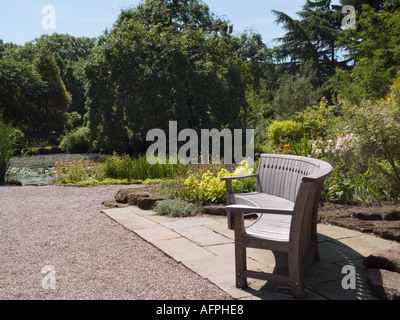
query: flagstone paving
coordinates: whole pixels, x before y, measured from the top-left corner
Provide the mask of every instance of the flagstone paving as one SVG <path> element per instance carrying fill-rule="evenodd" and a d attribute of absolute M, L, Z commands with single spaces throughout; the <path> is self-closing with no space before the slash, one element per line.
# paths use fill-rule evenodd
<path fill-rule="evenodd" d="M 236 299 L 254 299 L 273 300 L 292 299 L 289 287 L 254 279 L 248 279 L 249 287 L 243 290 L 235 288 L 234 237 L 233 231 L 228 229 L 226 217 L 216 216 L 199 216 L 188 218 L 170 218 L 158 215 L 152 211 L 145 211 L 133 206 L 125 208 L 103 210 L 102 212 L 127 229 L 133 232 L 191 270 L 212 282 Z M 365 268 L 363 264 L 363 258 L 380 249 L 390 248 L 394 246 L 393 242 L 347 229 L 320 224 L 318 228 L 319 246 L 321 261 L 312 263 L 305 273 L 307 292 L 306 300 L 374 300 L 377 298 L 370 292 L 365 279 Z M 286 258 L 283 254 L 276 257 L 268 250 L 248 249 L 248 265 L 250 269 L 268 272 L 279 270 L 284 263 Z M 356 289 L 344 289 L 342 283 L 346 282 L 347 273 L 342 271 L 344 266 L 353 266 L 356 271 Z M 252 221 L 246 221 L 249 225 Z"/>

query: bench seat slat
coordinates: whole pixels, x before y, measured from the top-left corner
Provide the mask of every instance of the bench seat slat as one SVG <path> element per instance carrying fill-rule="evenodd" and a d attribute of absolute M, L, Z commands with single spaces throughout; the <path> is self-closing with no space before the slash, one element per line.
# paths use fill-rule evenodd
<path fill-rule="evenodd" d="M 288 215 L 272 214 L 262 214 L 260 218 L 252 225 L 246 228 L 246 234 L 252 236 L 262 239 L 283 242 L 288 242 L 289 240 L 290 231 L 292 216 Z"/>
<path fill-rule="evenodd" d="M 251 193 L 243 194 L 235 194 L 231 195 L 231 203 L 264 208 L 270 208 L 281 209 L 289 211 L 292 211 L 294 207 L 294 202 L 288 200 L 283 198 L 272 195 L 256 192 Z"/>

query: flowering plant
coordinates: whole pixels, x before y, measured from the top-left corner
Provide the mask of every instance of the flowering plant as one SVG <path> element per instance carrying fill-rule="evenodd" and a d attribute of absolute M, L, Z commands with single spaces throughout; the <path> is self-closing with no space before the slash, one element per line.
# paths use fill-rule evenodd
<path fill-rule="evenodd" d="M 199 167 L 195 170 L 190 170 L 186 178 L 181 186 L 174 190 L 172 195 L 184 200 L 195 202 L 212 202 L 217 203 L 226 201 L 226 191 L 225 182 L 221 181 L 221 177 L 242 176 L 254 173 L 254 167 L 247 161 L 243 161 L 233 172 L 229 172 L 226 168 L 220 167 L 214 168 L 211 166 Z M 240 181 L 233 181 L 234 192 L 244 192 L 253 191 L 255 187 L 255 179 L 245 179 Z"/>

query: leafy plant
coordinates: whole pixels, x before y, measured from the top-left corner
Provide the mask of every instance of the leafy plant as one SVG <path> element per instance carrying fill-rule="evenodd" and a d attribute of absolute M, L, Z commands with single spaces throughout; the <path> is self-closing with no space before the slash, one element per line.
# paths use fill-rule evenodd
<path fill-rule="evenodd" d="M 159 164 L 151 165 L 145 156 L 141 156 L 135 159 L 133 159 L 127 155 L 121 157 L 117 155 L 107 158 L 104 164 L 104 174 L 106 178 L 121 179 L 139 180 L 154 179 L 173 179 L 176 170 L 183 170 L 183 172 L 187 171 L 187 166 L 179 164 Z"/>
<path fill-rule="evenodd" d="M 174 197 L 192 202 L 198 202 L 209 203 L 207 202 L 218 203 L 226 201 L 226 191 L 225 182 L 221 181 L 221 177 L 236 176 L 242 176 L 254 173 L 254 168 L 249 165 L 245 160 L 239 165 L 234 172 L 230 172 L 222 166 L 203 165 L 194 170 L 189 171 L 186 177 L 172 184 L 171 197 Z M 244 179 L 246 180 L 234 181 L 233 184 L 234 191 L 237 193 L 255 191 L 255 179 Z"/>
<path fill-rule="evenodd" d="M 347 112 L 353 115 L 353 126 L 356 133 L 359 137 L 359 148 L 364 159 L 369 160 L 375 160 L 385 159 L 390 164 L 393 174 L 396 179 L 398 184 L 400 184 L 400 168 L 398 163 L 400 159 L 400 77 L 392 87 L 390 95 L 385 99 L 377 101 L 367 101 L 359 108 L 347 108 Z"/>
<path fill-rule="evenodd" d="M 87 181 L 94 180 L 100 181 L 104 180 L 103 165 L 95 163 L 91 163 L 87 160 L 85 160 L 76 158 L 71 161 L 64 162 L 60 161 L 56 161 L 53 172 L 54 180 L 64 184 L 73 184 L 79 183 L 83 181 Z"/>
<path fill-rule="evenodd" d="M 14 131 L 10 125 L 5 123 L 1 119 L 1 113 L 0 115 L 0 185 L 3 185 L 5 183 L 8 172 L 10 168 L 10 161 L 12 154 L 13 150 L 13 146 L 12 137 Z"/>
<path fill-rule="evenodd" d="M 86 153 L 88 152 L 90 148 L 89 130 L 87 127 L 83 127 L 70 132 L 69 132 L 65 135 L 61 141 L 60 146 L 60 148 L 71 153 Z"/>
<path fill-rule="evenodd" d="M 174 199 L 170 200 L 167 200 L 159 202 L 156 206 L 154 210 L 156 212 L 161 215 L 169 216 L 170 217 L 174 218 L 179 217 L 181 218 L 195 215 L 197 213 L 197 209 L 195 205 L 186 201 L 178 199 Z"/>
<path fill-rule="evenodd" d="M 276 147 L 294 140 L 295 141 L 300 140 L 304 135 L 304 129 L 302 124 L 293 120 L 286 120 L 284 121 L 275 121 L 269 126 L 267 136 L 268 138 Z"/>

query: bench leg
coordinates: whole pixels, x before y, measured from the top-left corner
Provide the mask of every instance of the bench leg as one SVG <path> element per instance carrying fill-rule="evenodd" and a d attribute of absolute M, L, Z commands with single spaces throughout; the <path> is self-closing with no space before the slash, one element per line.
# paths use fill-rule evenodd
<path fill-rule="evenodd" d="M 301 265 L 301 259 L 299 258 L 294 257 L 289 254 L 289 274 L 291 286 L 291 290 L 293 297 L 297 298 L 302 299 L 305 297 L 305 292 L 302 266 Z"/>
<path fill-rule="evenodd" d="M 236 281 L 236 288 L 243 288 L 247 287 L 247 279 L 244 275 L 244 272 L 247 268 L 247 257 L 246 248 L 243 237 L 245 231 L 244 226 L 244 215 L 241 213 L 233 213 L 235 232 L 235 259 Z"/>
<path fill-rule="evenodd" d="M 228 229 L 230 230 L 234 230 L 234 218 L 232 213 L 230 212 L 228 212 L 227 215 L 228 225 Z"/>

